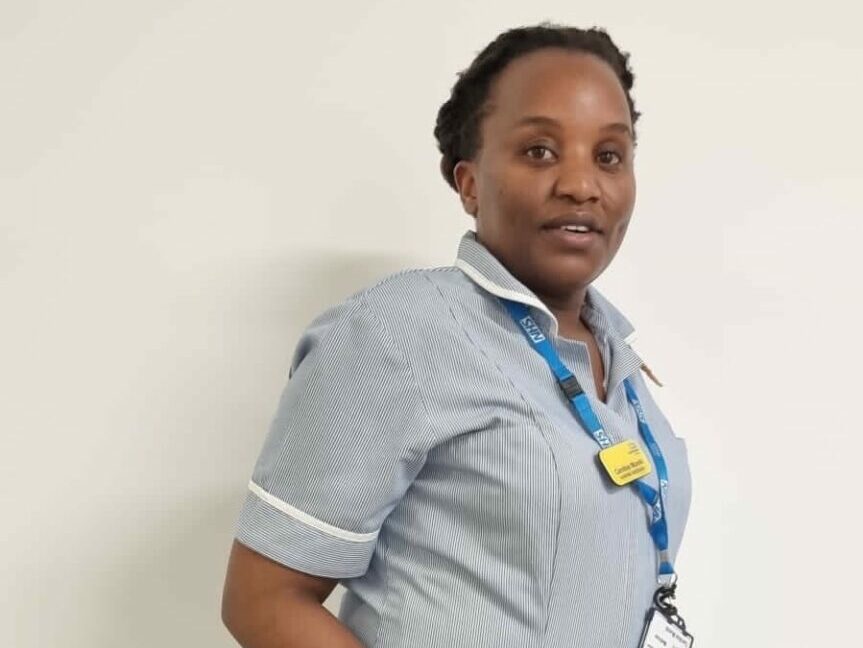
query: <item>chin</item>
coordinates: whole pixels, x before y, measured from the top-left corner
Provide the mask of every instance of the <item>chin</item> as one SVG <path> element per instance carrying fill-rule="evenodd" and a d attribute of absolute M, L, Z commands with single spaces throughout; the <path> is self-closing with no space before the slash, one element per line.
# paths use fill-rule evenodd
<path fill-rule="evenodd" d="M 582 258 L 567 260 L 551 264 L 553 267 L 548 269 L 548 273 L 544 272 L 550 280 L 556 280 L 556 283 L 561 283 L 577 287 L 586 285 L 591 282 L 594 278 L 600 274 L 601 268 L 594 263 L 588 262 Z"/>

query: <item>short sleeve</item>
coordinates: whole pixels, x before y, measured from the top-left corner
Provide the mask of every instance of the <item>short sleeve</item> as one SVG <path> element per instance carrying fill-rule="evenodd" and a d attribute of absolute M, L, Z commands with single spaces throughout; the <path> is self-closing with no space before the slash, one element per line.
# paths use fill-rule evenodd
<path fill-rule="evenodd" d="M 238 523 L 237 541 L 284 565 L 311 574 L 333 578 L 361 576 L 368 568 L 381 525 L 411 484 L 424 463 L 432 435 L 428 416 L 408 361 L 389 334 L 382 318 L 375 314 L 360 295 L 329 310 L 312 323 L 298 343 L 287 382 L 253 472 Z"/>

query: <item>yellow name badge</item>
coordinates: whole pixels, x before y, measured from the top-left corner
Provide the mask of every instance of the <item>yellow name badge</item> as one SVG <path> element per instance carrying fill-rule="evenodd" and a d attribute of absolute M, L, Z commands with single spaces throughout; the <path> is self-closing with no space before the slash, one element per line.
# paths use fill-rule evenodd
<path fill-rule="evenodd" d="M 632 440 L 627 440 L 600 451 L 599 458 L 614 483 L 619 486 L 623 486 L 649 474 L 652 470 L 650 462 L 638 443 Z"/>

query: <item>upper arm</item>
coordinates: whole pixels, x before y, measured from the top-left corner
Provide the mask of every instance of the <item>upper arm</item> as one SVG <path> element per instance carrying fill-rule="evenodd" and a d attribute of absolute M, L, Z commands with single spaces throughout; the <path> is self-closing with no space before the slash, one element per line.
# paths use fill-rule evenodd
<path fill-rule="evenodd" d="M 251 549 L 297 571 L 333 579 L 361 576 L 367 570 L 382 522 L 401 499 L 425 461 L 433 432 L 408 360 L 387 331 L 386 325 L 360 297 L 327 311 L 301 338 L 289 381 L 285 387 L 252 476 L 250 488 L 240 516 L 236 539 Z"/>
<path fill-rule="evenodd" d="M 362 644 L 353 632 L 321 605 L 336 584 L 335 580 L 306 574 L 276 563 L 235 541 L 229 562 L 222 601 L 222 620 L 239 645 L 249 648 L 287 648 L 291 646 L 329 646 L 333 648 L 362 648 Z"/>
<path fill-rule="evenodd" d="M 231 550 L 224 587 L 222 605 L 223 618 L 229 617 L 245 604 L 263 598 L 269 598 L 278 593 L 291 593 L 303 596 L 312 596 L 321 604 L 327 598 L 337 584 L 338 580 L 312 575 L 292 569 L 265 557 L 235 540 Z"/>

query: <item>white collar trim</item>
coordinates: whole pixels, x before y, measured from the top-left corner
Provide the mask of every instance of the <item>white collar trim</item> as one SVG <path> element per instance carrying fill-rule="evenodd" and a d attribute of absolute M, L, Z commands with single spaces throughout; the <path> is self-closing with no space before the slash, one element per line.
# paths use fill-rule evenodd
<path fill-rule="evenodd" d="M 463 259 L 460 258 L 455 261 L 455 266 L 462 270 L 466 274 L 475 282 L 487 291 L 499 297 L 532 306 L 547 314 L 551 319 L 553 323 L 553 328 L 552 335 L 557 335 L 558 323 L 556 318 L 546 305 L 533 296 L 526 295 L 522 293 L 505 288 L 495 283 L 482 274 L 479 270 Z"/>

